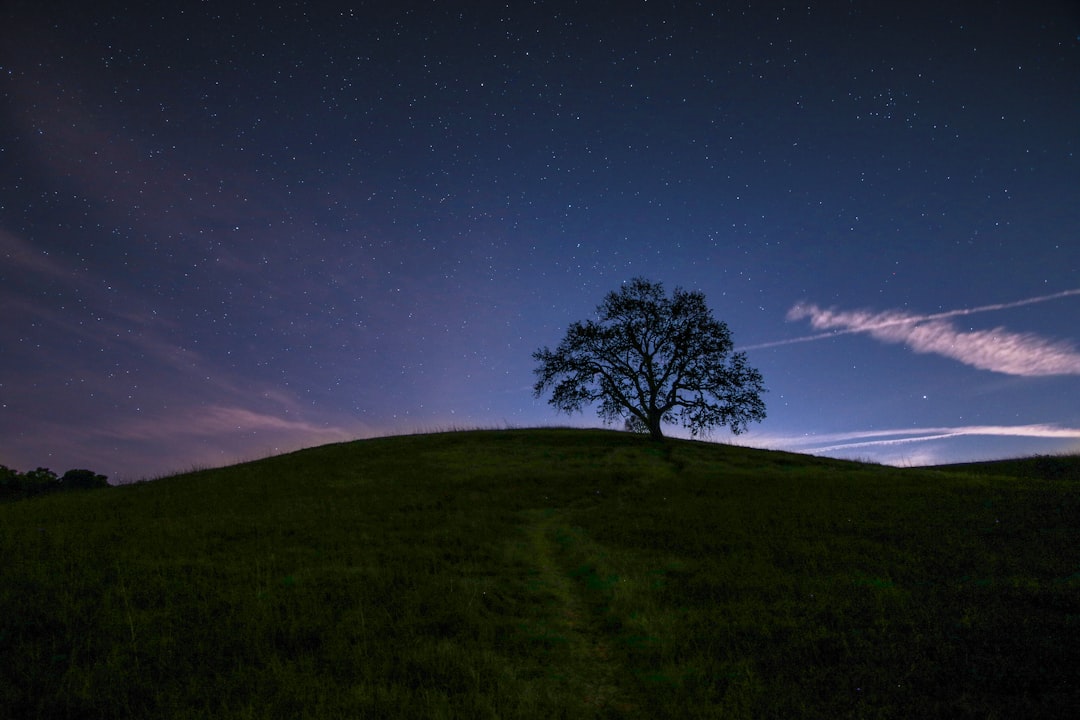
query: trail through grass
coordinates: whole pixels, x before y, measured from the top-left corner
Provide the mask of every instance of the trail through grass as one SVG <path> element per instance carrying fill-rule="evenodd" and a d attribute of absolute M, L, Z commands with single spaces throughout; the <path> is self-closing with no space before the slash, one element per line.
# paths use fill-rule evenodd
<path fill-rule="evenodd" d="M 557 636 L 565 639 L 567 647 L 565 663 L 555 673 L 570 689 L 569 695 L 580 697 L 582 704 L 599 712 L 606 717 L 638 717 L 638 711 L 630 685 L 633 679 L 613 656 L 610 635 L 602 628 L 601 623 L 583 599 L 579 581 L 566 571 L 566 561 L 559 556 L 559 517 L 552 509 L 529 512 L 524 530 L 531 556 L 536 567 L 538 587 L 552 596 L 550 608 L 550 630 Z"/>
<path fill-rule="evenodd" d="M 567 720 L 610 718 L 1072 718 L 1080 698 L 1080 495 L 1070 474 L 990 475 L 875 466 L 695 442 L 656 443 L 625 433 L 565 429 L 449 433 L 344 443 L 133 486 L 42 497 L 0 506 L 0 717 L 39 718 L 560 718 Z"/>

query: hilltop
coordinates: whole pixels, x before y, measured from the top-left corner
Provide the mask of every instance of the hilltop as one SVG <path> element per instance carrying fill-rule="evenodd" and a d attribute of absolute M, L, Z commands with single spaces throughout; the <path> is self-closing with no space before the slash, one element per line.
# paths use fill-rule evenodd
<path fill-rule="evenodd" d="M 1069 479 L 932 469 L 903 469 L 683 440 L 656 443 L 624 432 L 552 429 L 459 432 L 355 441 L 128 486 L 36 498 L 0 506 L 0 706 L 13 717 L 407 717 L 516 718 L 679 717 L 1066 717 L 1080 700 L 1080 496 Z"/>

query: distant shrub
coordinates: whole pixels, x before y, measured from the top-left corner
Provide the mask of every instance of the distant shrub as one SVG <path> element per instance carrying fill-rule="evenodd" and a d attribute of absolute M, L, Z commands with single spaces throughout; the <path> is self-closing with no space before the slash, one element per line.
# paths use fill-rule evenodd
<path fill-rule="evenodd" d="M 61 477 L 49 469 L 42 467 L 22 473 L 0 464 L 0 500 L 15 500 L 60 491 L 108 487 L 107 477 L 86 469 L 73 469 L 68 471 Z"/>
<path fill-rule="evenodd" d="M 6 497 L 19 488 L 20 480 L 20 474 L 16 471 L 0 464 L 0 498 Z"/>
<path fill-rule="evenodd" d="M 60 480 L 64 489 L 87 489 L 104 487 L 108 487 L 107 477 L 93 472 L 87 469 L 71 469 L 66 472 Z"/>
<path fill-rule="evenodd" d="M 53 491 L 59 489 L 58 480 L 58 476 L 47 468 L 39 467 L 36 469 L 22 474 L 23 486 L 28 494 L 40 494 Z"/>

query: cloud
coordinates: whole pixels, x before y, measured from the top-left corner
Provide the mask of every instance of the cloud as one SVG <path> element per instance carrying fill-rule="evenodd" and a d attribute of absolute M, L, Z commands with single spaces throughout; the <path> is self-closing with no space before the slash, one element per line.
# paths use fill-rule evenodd
<path fill-rule="evenodd" d="M 812 304 L 797 304 L 787 313 L 788 320 L 809 319 L 813 328 L 832 332 L 775 343 L 782 344 L 821 339 L 839 334 L 864 333 L 884 342 L 905 344 L 918 353 L 938 354 L 977 368 L 1010 375 L 1027 376 L 1080 375 L 1080 354 L 1074 346 L 1066 342 L 1048 340 L 1032 333 L 1013 332 L 1001 327 L 988 330 L 962 331 L 947 322 L 947 318 L 1015 307 L 1080 294 L 1080 289 L 1015 302 L 963 309 L 928 315 L 917 315 L 900 311 L 873 312 L 868 310 L 842 311 L 821 308 Z"/>
<path fill-rule="evenodd" d="M 1058 441 L 1059 451 L 1074 452 L 1074 448 L 1080 447 L 1080 428 L 1048 424 L 1027 424 L 1023 425 L 981 425 L 870 430 L 819 434 L 801 434 L 793 435 L 756 433 L 752 437 L 740 438 L 738 444 L 760 448 L 783 450 L 814 455 L 835 455 L 851 457 L 854 450 L 865 451 L 868 457 L 887 464 L 914 465 L 932 465 L 962 460 L 952 451 L 933 446 L 932 442 L 966 437 L 1026 438 L 1050 442 Z"/>
<path fill-rule="evenodd" d="M 1014 426 L 973 426 L 914 428 L 892 430 L 864 431 L 798 438 L 795 442 L 810 443 L 815 445 L 806 452 L 831 452 L 856 448 L 905 444 L 968 436 L 989 436 L 1058 439 L 1080 439 L 1080 428 L 1063 427 L 1052 424 L 1031 424 Z"/>
<path fill-rule="evenodd" d="M 43 276 L 59 278 L 70 281 L 75 275 L 73 271 L 65 267 L 47 253 L 35 247 L 30 243 L 12 234 L 0 229 L 0 265 L 7 265 L 21 274 L 32 273 Z"/>
<path fill-rule="evenodd" d="M 299 419 L 292 419 L 275 414 L 260 412 L 237 406 L 219 406 L 200 408 L 189 408 L 171 415 L 163 415 L 138 421 L 133 420 L 98 429 L 96 434 L 124 440 L 157 441 L 179 438 L 183 436 L 217 438 L 230 435 L 244 435 L 251 436 L 264 435 L 283 436 L 315 444 L 341 441 L 356 438 L 356 429 L 321 424 Z"/>

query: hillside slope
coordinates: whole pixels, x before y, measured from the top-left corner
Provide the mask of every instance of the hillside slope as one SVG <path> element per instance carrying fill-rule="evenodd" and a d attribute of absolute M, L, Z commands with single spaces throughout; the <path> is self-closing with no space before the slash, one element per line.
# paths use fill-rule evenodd
<path fill-rule="evenodd" d="M 1024 458 L 965 463 L 936 466 L 939 470 L 972 474 L 1008 476 L 1022 478 L 1036 478 L 1074 482 L 1080 483 L 1080 455 L 1042 455 Z"/>
<path fill-rule="evenodd" d="M 1080 700 L 1080 498 L 1071 483 L 892 468 L 687 441 L 656 443 L 623 432 L 515 429 L 408 436 L 345 443 L 129 486 L 0 505 L 0 706 L 13 717 L 459 717 L 464 718 L 555 717 L 1066 717 Z"/>

